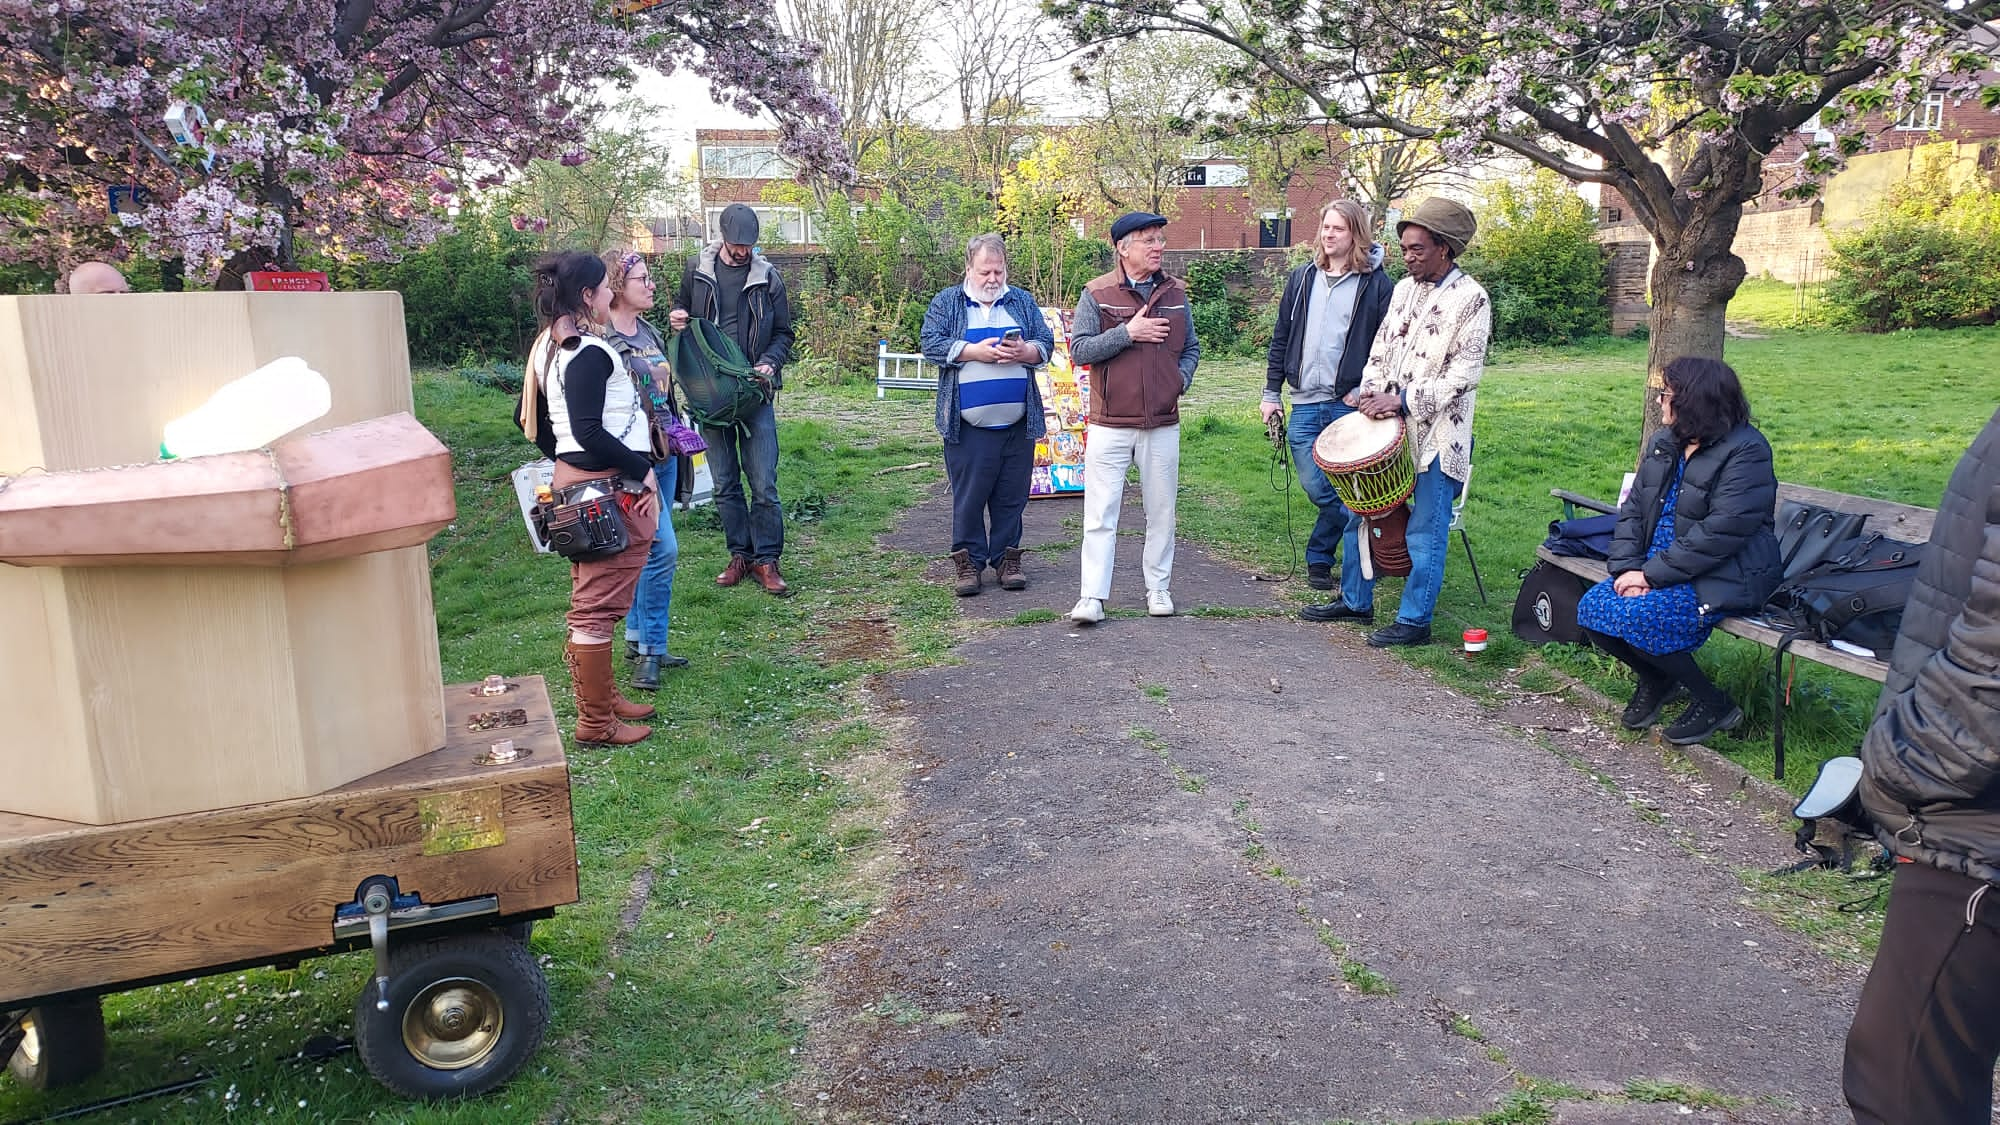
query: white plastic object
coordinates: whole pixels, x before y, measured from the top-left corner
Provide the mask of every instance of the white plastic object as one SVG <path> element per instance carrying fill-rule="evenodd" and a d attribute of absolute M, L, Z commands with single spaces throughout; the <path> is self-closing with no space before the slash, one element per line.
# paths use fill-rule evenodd
<path fill-rule="evenodd" d="M 219 388 L 201 407 L 165 424 L 162 457 L 180 458 L 257 449 L 329 413 L 332 397 L 327 380 L 298 357 L 287 355 Z"/>

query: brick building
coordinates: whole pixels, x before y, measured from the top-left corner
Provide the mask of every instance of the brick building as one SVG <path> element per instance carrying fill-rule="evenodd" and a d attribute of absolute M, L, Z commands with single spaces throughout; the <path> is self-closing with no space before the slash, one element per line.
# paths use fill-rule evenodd
<path fill-rule="evenodd" d="M 1248 170 L 1231 157 L 1213 156 L 1191 160 L 1174 195 L 1173 246 L 1190 249 L 1230 249 L 1286 246 L 1310 236 L 1321 203 L 1340 194 L 1337 166 L 1329 163 L 1296 176 L 1283 207 L 1257 205 L 1250 196 Z M 757 211 L 764 231 L 794 248 L 815 248 L 818 232 L 802 207 L 764 202 L 765 187 L 793 180 L 793 164 L 779 152 L 777 131 L 764 129 L 700 129 L 696 131 L 700 215 L 705 239 L 719 238 L 719 215 L 726 206 L 740 201 Z M 1079 235 L 1106 238 L 1114 213 L 1091 213 L 1079 221 Z"/>
<path fill-rule="evenodd" d="M 1832 139 L 1814 118 L 1785 139 L 1763 160 L 1763 192 L 1746 207 L 1733 248 L 1752 278 L 1767 276 L 1786 282 L 1809 283 L 1823 280 L 1831 252 L 1831 238 L 1866 223 L 1887 190 L 1936 157 L 1948 162 L 1953 179 L 2000 184 L 2000 114 L 1981 108 L 1976 98 L 1956 98 L 1940 88 L 1897 118 L 1875 113 L 1862 122 L 1871 149 L 1847 160 L 1843 170 L 1824 183 L 1818 196 L 1808 199 L 1787 198 L 1784 192 L 1801 181 L 1801 161 L 1810 142 Z M 1650 245 L 1649 237 L 1617 190 L 1603 186 L 1599 194 L 1600 240 L 1614 246 L 1634 242 Z M 1990 25 L 1968 38 L 1969 46 L 2000 58 L 2000 32 Z M 2000 75 L 1989 70 L 1978 77 L 1982 85 L 2000 81 Z"/>

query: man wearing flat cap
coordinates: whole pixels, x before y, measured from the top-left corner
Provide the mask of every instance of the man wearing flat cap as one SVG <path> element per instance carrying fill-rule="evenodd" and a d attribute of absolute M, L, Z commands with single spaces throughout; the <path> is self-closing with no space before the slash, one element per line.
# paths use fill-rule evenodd
<path fill-rule="evenodd" d="M 728 565 L 716 578 L 717 585 L 730 587 L 751 576 L 767 593 L 785 597 L 791 592 L 778 567 L 783 547 L 783 517 L 777 485 L 778 443 L 772 398 L 782 385 L 782 368 L 789 359 L 793 340 L 792 315 L 781 273 L 754 248 L 761 229 L 754 209 L 738 202 L 723 209 L 719 223 L 721 238 L 707 245 L 686 267 L 668 321 L 677 332 L 693 317 L 709 320 L 736 342 L 766 383 L 766 402 L 736 428 L 701 427 L 714 484 L 714 501 L 730 554 Z M 744 479 L 748 478 L 750 502 L 745 504 Z"/>
<path fill-rule="evenodd" d="M 1072 325 L 1071 358 L 1089 366 L 1089 422 L 1086 436 L 1084 517 L 1080 599 L 1068 616 L 1077 625 L 1101 621 L 1110 591 L 1117 531 L 1127 468 L 1138 465 L 1146 522 L 1143 568 L 1149 614 L 1161 618 L 1175 613 L 1169 589 L 1173 559 L 1179 462 L 1178 399 L 1190 388 L 1200 355 L 1184 283 L 1161 272 L 1167 219 L 1137 211 L 1119 217 L 1110 228 L 1117 259 L 1114 269 L 1085 286 Z"/>
<path fill-rule="evenodd" d="M 1469 476 L 1475 391 L 1483 370 L 1491 329 L 1491 310 L 1487 292 L 1455 264 L 1476 231 L 1475 217 L 1464 205 L 1434 196 L 1422 202 L 1396 225 L 1408 276 L 1396 284 L 1359 385 L 1344 401 L 1373 418 L 1403 416 L 1416 475 L 1406 535 L 1411 566 L 1394 621 L 1368 637 L 1371 647 L 1427 644 L 1446 562 L 1452 506 Z M 1313 608 L 1312 619 L 1374 622 L 1374 580 L 1364 580 L 1356 590 L 1343 587 L 1339 602 Z M 1361 520 L 1348 527 L 1343 548 L 1354 557 Z"/>

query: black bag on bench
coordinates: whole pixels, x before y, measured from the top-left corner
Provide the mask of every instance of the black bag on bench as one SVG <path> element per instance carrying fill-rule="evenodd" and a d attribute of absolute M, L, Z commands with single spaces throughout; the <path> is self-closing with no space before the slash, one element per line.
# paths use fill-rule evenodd
<path fill-rule="evenodd" d="M 1927 546 L 1887 538 L 1874 532 L 1834 546 L 1822 562 L 1780 583 L 1764 613 L 1774 626 L 1787 630 L 1786 645 L 1801 635 L 1825 644 L 1837 639 L 1870 650 L 1886 662 L 1900 628 L 1902 613 Z"/>
<path fill-rule="evenodd" d="M 1526 572 L 1512 612 L 1511 629 L 1514 635 L 1531 644 L 1541 645 L 1554 642 L 1585 643 L 1588 638 L 1577 621 L 1578 602 L 1588 586 L 1585 580 L 1544 560 L 1538 560 L 1533 568 Z"/>

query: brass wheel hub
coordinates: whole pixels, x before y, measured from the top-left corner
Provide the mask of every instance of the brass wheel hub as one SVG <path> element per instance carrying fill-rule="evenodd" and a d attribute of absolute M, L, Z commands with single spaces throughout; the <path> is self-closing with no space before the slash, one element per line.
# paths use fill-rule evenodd
<path fill-rule="evenodd" d="M 22 1036 L 16 1050 L 26 1068 L 31 1070 L 39 1065 L 42 1050 L 37 1026 L 32 1016 L 24 1016 L 20 1025 Z"/>
<path fill-rule="evenodd" d="M 402 1033 L 404 1044 L 414 1058 L 432 1069 L 455 1070 L 473 1066 L 485 1059 L 497 1047 L 505 1022 L 500 996 L 485 982 L 461 977 L 435 981 L 410 1001 L 403 1012 Z"/>

